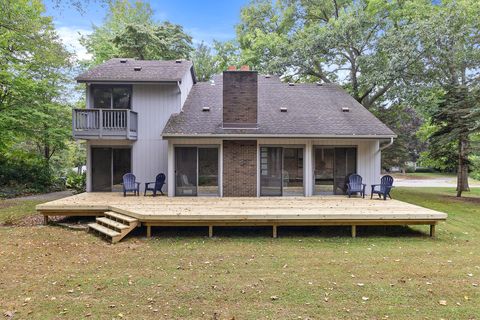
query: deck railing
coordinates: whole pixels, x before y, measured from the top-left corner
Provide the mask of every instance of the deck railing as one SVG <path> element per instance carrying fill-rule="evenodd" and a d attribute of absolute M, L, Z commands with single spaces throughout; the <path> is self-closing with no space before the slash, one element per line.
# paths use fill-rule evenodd
<path fill-rule="evenodd" d="M 91 139 L 96 138 L 117 138 L 136 139 L 138 127 L 138 114 L 135 112 L 128 109 L 73 109 L 73 133 L 74 137 L 79 138 Z"/>

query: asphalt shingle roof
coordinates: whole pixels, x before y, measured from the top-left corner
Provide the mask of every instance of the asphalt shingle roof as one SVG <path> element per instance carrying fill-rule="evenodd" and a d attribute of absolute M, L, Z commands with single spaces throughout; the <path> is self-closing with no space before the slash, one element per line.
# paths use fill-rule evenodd
<path fill-rule="evenodd" d="M 75 78 L 79 82 L 139 82 L 163 82 L 180 81 L 185 74 L 192 68 L 192 62 L 183 60 L 179 64 L 175 61 L 141 60 L 115 58 L 109 60 L 104 63 L 94 67 Z M 135 71 L 134 67 L 141 67 L 141 71 Z M 127 61 L 123 64 L 121 60 Z"/>
<path fill-rule="evenodd" d="M 223 115 L 222 110 L 222 75 L 214 77 L 214 86 L 210 83 L 198 83 L 193 86 L 181 112 L 177 114 L 172 115 L 163 131 L 163 136 L 186 136 L 233 135 L 244 134 L 264 136 L 272 135 L 295 136 L 366 136 L 395 137 L 395 133 L 379 120 L 338 85 L 328 84 L 296 84 L 292 86 L 280 81 L 278 77 L 266 77 L 259 74 L 258 81 L 258 129 L 223 129 L 222 124 Z M 202 107 L 210 107 L 210 111 L 206 112 L 202 111 Z M 342 112 L 342 107 L 348 107 L 350 112 Z M 280 112 L 281 107 L 287 108 L 287 112 Z"/>

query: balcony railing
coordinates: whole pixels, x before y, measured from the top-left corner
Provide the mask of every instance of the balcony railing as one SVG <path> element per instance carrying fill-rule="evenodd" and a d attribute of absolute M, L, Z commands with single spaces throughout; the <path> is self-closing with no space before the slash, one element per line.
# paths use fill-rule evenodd
<path fill-rule="evenodd" d="M 136 140 L 137 138 L 138 122 L 138 117 L 137 113 L 128 109 L 73 109 L 73 134 L 74 138 L 83 139 L 121 139 Z"/>

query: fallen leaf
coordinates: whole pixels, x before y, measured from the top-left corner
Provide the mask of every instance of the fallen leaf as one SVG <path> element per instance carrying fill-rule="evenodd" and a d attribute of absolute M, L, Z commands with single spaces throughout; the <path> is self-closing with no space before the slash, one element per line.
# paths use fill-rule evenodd
<path fill-rule="evenodd" d="M 364 301 L 368 301 L 369 299 L 369 297 L 363 296 L 362 299 Z"/>
<path fill-rule="evenodd" d="M 270 299 L 273 301 L 280 299 L 278 298 L 280 297 L 273 295 L 275 296 L 271 296 Z"/>
<path fill-rule="evenodd" d="M 357 286 L 362 287 L 364 286 L 364 283 L 357 283 Z"/>
<path fill-rule="evenodd" d="M 443 306 L 446 306 L 447 305 L 447 301 L 445 300 L 439 300 L 439 304 Z"/>

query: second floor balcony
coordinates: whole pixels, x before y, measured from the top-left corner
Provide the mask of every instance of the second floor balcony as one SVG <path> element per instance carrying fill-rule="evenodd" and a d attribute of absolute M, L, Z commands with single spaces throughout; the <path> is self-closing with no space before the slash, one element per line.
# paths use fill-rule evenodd
<path fill-rule="evenodd" d="M 73 109 L 73 119 L 72 123 L 73 127 L 73 137 L 76 139 L 118 139 L 135 140 L 137 139 L 138 119 L 137 113 L 129 109 Z"/>

